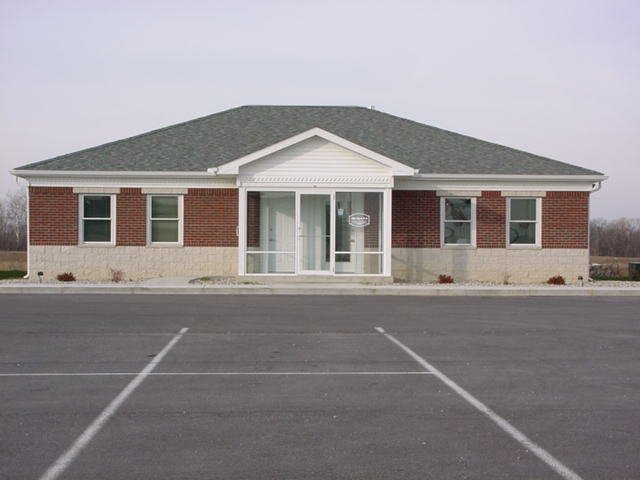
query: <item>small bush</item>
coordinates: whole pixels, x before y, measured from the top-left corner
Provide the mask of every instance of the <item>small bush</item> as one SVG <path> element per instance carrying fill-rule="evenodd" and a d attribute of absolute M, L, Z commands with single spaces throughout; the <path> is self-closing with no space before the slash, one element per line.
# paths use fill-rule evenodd
<path fill-rule="evenodd" d="M 443 284 L 449 284 L 454 283 L 454 278 L 448 275 L 441 274 L 438 278 L 438 283 Z"/>
<path fill-rule="evenodd" d="M 122 270 L 118 270 L 110 269 L 111 273 L 111 281 L 115 283 L 123 282 L 124 278 L 124 274 Z"/>
<path fill-rule="evenodd" d="M 72 272 L 66 272 L 61 274 L 60 274 L 56 277 L 58 281 L 65 282 L 71 282 L 76 281 L 76 279 Z"/>
<path fill-rule="evenodd" d="M 547 284 L 554 285 L 564 285 L 566 284 L 565 280 L 561 275 L 557 275 L 557 276 L 552 277 L 547 280 Z"/>

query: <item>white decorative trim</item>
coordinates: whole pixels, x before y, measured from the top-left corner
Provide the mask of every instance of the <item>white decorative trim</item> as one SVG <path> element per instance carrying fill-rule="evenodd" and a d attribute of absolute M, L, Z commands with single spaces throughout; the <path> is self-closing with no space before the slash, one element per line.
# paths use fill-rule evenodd
<path fill-rule="evenodd" d="M 438 190 L 435 194 L 439 197 L 465 197 L 467 198 L 472 197 L 480 197 L 483 193 L 479 190 Z"/>
<path fill-rule="evenodd" d="M 120 188 L 116 187 L 73 187 L 73 193 L 78 194 L 120 194 Z"/>
<path fill-rule="evenodd" d="M 336 176 L 332 177 L 316 176 L 264 176 L 242 175 L 238 177 L 238 185 L 249 186 L 271 185 L 275 184 L 284 185 L 318 185 L 327 186 L 331 185 L 364 186 L 379 186 L 388 187 L 393 185 L 393 177 L 389 176 Z"/>
<path fill-rule="evenodd" d="M 502 197 L 532 197 L 539 198 L 546 197 L 547 191 L 517 191 L 513 190 L 511 191 L 502 191 L 501 194 Z"/>
<path fill-rule="evenodd" d="M 152 187 L 150 188 L 142 188 L 142 194 L 165 194 L 180 195 L 184 195 L 188 193 L 188 188 L 166 188 Z"/>
<path fill-rule="evenodd" d="M 218 167 L 210 168 L 208 171 L 215 174 L 238 174 L 240 167 L 271 154 L 279 151 L 315 136 L 322 138 L 328 141 L 378 162 L 391 168 L 393 175 L 402 176 L 412 176 L 416 174 L 418 170 L 371 150 L 317 127 L 311 129 L 262 149 Z"/>

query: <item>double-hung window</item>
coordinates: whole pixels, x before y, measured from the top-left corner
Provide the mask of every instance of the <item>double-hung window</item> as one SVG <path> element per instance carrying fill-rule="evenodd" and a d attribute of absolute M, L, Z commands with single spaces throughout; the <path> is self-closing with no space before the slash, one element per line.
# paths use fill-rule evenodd
<path fill-rule="evenodd" d="M 476 198 L 459 198 L 455 197 L 445 198 L 441 198 L 441 242 L 442 246 L 475 246 L 476 240 L 475 222 L 476 212 Z"/>
<path fill-rule="evenodd" d="M 541 236 L 540 222 L 541 198 L 508 198 L 508 226 L 507 233 L 509 246 L 522 246 L 539 247 Z"/>
<path fill-rule="evenodd" d="M 182 229 L 183 222 L 182 218 L 183 204 L 183 197 L 180 195 L 149 195 L 147 204 L 148 220 L 148 243 L 152 244 L 169 245 L 181 245 L 183 236 Z"/>
<path fill-rule="evenodd" d="M 79 231 L 81 244 L 111 245 L 115 244 L 115 195 L 90 195 L 80 195 L 80 226 Z"/>

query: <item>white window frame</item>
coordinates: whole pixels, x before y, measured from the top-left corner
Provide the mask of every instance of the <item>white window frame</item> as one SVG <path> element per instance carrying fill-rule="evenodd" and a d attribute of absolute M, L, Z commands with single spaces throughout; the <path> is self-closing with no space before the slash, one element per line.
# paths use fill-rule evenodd
<path fill-rule="evenodd" d="M 517 249 L 524 249 L 541 248 L 542 242 L 542 198 L 538 197 L 507 197 L 506 218 L 506 244 L 508 248 Z M 510 243 L 510 224 L 512 223 L 511 216 L 511 200 L 536 200 L 536 221 L 522 221 L 516 220 L 512 222 L 527 223 L 536 223 L 536 239 L 535 243 L 527 244 L 523 244 L 519 243 L 513 244 Z"/>
<path fill-rule="evenodd" d="M 476 197 L 460 196 L 449 196 L 440 198 L 440 242 L 441 248 L 476 248 L 477 243 L 476 224 L 477 226 L 476 217 L 476 209 L 477 201 Z M 463 222 L 470 223 L 471 243 L 465 244 L 449 244 L 445 243 L 445 225 L 447 222 L 452 223 Z M 453 220 L 446 220 L 446 199 L 471 200 L 471 219 L 467 221 Z"/>
<path fill-rule="evenodd" d="M 79 225 L 78 231 L 79 239 L 79 245 L 102 246 L 114 246 L 116 242 L 116 194 L 87 193 L 89 194 L 78 194 L 79 208 L 78 207 Z M 84 224 L 85 220 L 110 220 L 110 241 L 106 242 L 84 241 Z M 110 217 L 84 217 L 84 198 L 87 196 L 91 197 L 96 196 L 110 197 Z"/>
<path fill-rule="evenodd" d="M 147 245 L 152 246 L 183 246 L 184 207 L 184 195 L 180 194 L 147 194 L 146 211 L 146 216 L 147 220 L 146 224 L 147 236 Z M 152 218 L 152 197 L 177 197 L 178 201 L 178 217 L 170 219 L 169 218 L 157 219 Z M 164 221 L 178 221 L 178 242 L 152 242 L 152 221 Z"/>

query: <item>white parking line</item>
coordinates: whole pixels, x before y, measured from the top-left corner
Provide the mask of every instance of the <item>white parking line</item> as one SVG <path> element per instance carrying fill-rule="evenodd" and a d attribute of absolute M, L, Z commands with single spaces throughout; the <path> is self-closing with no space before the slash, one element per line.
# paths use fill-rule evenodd
<path fill-rule="evenodd" d="M 543 448 L 531 440 L 523 433 L 512 425 L 505 419 L 499 415 L 456 383 L 443 373 L 390 334 L 386 333 L 384 329 L 376 326 L 376 331 L 382 334 L 413 358 L 420 365 L 435 376 L 474 407 L 489 418 L 514 439 L 537 456 L 541 460 L 554 470 L 558 475 L 567 480 L 583 480 L 580 476 L 553 456 Z"/>
<path fill-rule="evenodd" d="M 155 368 L 189 329 L 183 327 L 169 342 L 145 367 L 112 401 L 85 430 L 76 440 L 67 451 L 62 454 L 49 468 L 40 478 L 40 480 L 53 480 L 59 477 L 68 467 L 83 449 L 95 436 L 124 402 L 136 389 Z"/>
<path fill-rule="evenodd" d="M 148 373 L 147 376 L 282 376 L 327 375 L 327 376 L 336 375 L 430 375 L 432 372 L 422 371 L 318 371 L 302 371 L 298 372 L 158 372 Z M 6 373 L 0 374 L 0 377 L 47 377 L 102 376 L 136 376 L 140 373 L 126 372 L 107 372 L 85 373 L 81 372 L 57 373 L 51 373 L 44 372 L 40 373 Z"/>

